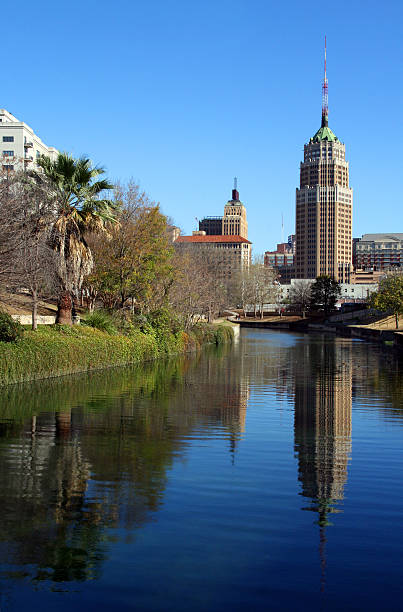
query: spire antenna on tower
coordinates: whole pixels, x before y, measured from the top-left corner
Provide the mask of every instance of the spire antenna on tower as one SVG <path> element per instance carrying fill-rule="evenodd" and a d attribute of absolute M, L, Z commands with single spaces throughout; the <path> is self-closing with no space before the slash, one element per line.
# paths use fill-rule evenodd
<path fill-rule="evenodd" d="M 237 187 L 237 177 L 234 177 L 234 186 L 232 192 L 232 200 L 237 201 L 239 201 L 239 193 Z"/>
<path fill-rule="evenodd" d="M 328 91 L 327 68 L 327 52 L 326 35 L 325 38 L 324 62 L 324 76 L 322 88 L 322 127 L 328 127 Z"/>

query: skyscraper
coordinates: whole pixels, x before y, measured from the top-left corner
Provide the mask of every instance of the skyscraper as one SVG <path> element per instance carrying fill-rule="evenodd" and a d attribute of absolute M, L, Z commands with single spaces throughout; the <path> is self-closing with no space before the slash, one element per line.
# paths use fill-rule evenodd
<path fill-rule="evenodd" d="M 296 189 L 296 278 L 315 278 L 320 275 L 328 275 L 341 282 L 349 283 L 352 264 L 352 212 L 353 194 L 349 184 L 349 165 L 345 158 L 345 146 L 328 126 L 328 84 L 326 70 L 326 41 L 325 44 L 325 66 L 322 92 L 322 112 L 321 127 L 304 147 L 304 160 L 300 166 L 300 187 Z"/>

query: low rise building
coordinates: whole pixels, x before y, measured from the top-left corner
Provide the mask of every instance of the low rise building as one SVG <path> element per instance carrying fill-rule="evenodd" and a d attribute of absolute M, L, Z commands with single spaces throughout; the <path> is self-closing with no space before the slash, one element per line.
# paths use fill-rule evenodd
<path fill-rule="evenodd" d="M 364 234 L 361 239 L 353 239 L 353 264 L 356 269 L 377 271 L 382 270 L 391 270 L 403 267 L 403 233 L 376 233 L 374 234 Z"/>
<path fill-rule="evenodd" d="M 223 235 L 223 216 L 209 216 L 203 218 L 199 223 L 199 231 L 204 231 L 206 235 Z"/>
<path fill-rule="evenodd" d="M 367 283 L 362 283 L 358 284 L 352 283 L 340 283 L 341 290 L 340 301 L 358 302 L 362 301 L 366 301 L 371 294 L 378 289 L 378 282 L 369 282 Z M 283 300 L 285 300 L 289 297 L 293 284 L 301 282 L 307 282 L 314 283 L 316 279 L 292 279 L 289 285 L 285 285 L 281 286 L 281 295 Z"/>
<path fill-rule="evenodd" d="M 266 251 L 264 255 L 264 265 L 267 267 L 272 268 L 278 273 L 278 279 L 281 284 L 289 284 L 295 276 L 294 254 L 293 249 L 295 246 L 295 240 L 293 248 L 292 237 L 290 235 L 288 243 L 278 243 L 276 251 Z"/>
<path fill-rule="evenodd" d="M 29 169 L 35 166 L 37 158 L 42 154 L 49 156 L 52 159 L 56 159 L 59 151 L 53 147 L 46 146 L 39 137 L 35 133 L 30 126 L 25 123 L 20 121 L 13 115 L 5 109 L 0 109 L 0 148 L 1 167 L 3 171 L 10 171 L 18 169 Z"/>

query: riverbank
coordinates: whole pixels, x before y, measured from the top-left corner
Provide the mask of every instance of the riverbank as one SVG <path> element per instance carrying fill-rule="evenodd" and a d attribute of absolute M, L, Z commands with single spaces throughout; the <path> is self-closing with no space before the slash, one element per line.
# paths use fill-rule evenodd
<path fill-rule="evenodd" d="M 275 319 L 263 320 L 233 319 L 240 327 L 249 328 L 262 328 L 282 331 L 286 330 L 290 331 L 308 333 L 332 333 L 344 337 L 348 337 L 359 338 L 366 341 L 375 342 L 392 347 L 403 355 L 403 334 L 401 330 L 384 329 L 363 325 L 324 321 L 320 323 L 311 321 L 310 319 L 303 319 L 293 320 L 289 317 L 277 318 Z"/>
<path fill-rule="evenodd" d="M 150 361 L 157 358 L 196 350 L 205 344 L 221 344 L 232 342 L 234 335 L 231 326 L 202 324 L 197 326 L 190 332 L 179 331 L 174 333 L 170 331 L 146 333 L 134 328 L 128 335 L 109 333 L 85 326 L 40 326 L 37 331 L 25 330 L 23 338 L 15 342 L 0 342 L 0 386 L 111 367 L 127 365 L 138 362 Z"/>

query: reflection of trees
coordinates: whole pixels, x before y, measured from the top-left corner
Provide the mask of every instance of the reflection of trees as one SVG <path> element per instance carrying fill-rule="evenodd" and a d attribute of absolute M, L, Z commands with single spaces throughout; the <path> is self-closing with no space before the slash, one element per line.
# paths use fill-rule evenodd
<path fill-rule="evenodd" d="M 133 530 L 150 520 L 163 501 L 167 471 L 177 456 L 183 455 L 190 433 L 218 427 L 232 448 L 243 430 L 247 400 L 247 389 L 242 382 L 242 360 L 236 361 L 236 367 L 229 366 L 230 348 L 217 347 L 190 358 L 184 357 L 135 368 L 110 370 L 4 389 L 0 394 L 0 422 L 4 424 L 0 432 L 0 503 L 3 511 L 0 529 L 0 551 L 7 542 L 7 564 L 26 567 L 34 580 L 86 580 L 97 576 L 108 549 L 108 528 L 118 526 Z"/>
<path fill-rule="evenodd" d="M 264 393 L 274 388 L 279 405 L 285 399 L 294 403 L 294 437 L 303 506 L 318 516 L 321 556 L 324 564 L 325 531 L 331 514 L 339 511 L 344 494 L 350 450 L 352 396 L 374 406 L 372 399 L 382 394 L 389 399 L 375 408 L 386 418 L 400 419 L 403 424 L 401 366 L 396 359 L 365 343 L 319 335 L 305 336 L 270 335 L 270 340 L 262 333 L 262 348 L 257 334 L 238 348 L 217 347 L 191 357 L 184 357 L 126 369 L 114 369 L 10 387 L 0 391 L 0 503 L 3 511 L 0 529 L 0 558 L 30 574 L 34 579 L 67 580 L 86 580 L 97 576 L 108 553 L 110 534 L 109 528 L 124 527 L 134 538 L 137 528 L 150 521 L 163 502 L 169 468 L 178 457 L 184 456 L 189 439 L 207 432 L 225 439 L 233 456 L 244 427 L 250 390 Z"/>

